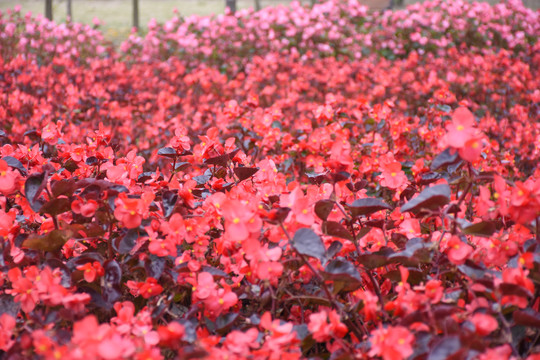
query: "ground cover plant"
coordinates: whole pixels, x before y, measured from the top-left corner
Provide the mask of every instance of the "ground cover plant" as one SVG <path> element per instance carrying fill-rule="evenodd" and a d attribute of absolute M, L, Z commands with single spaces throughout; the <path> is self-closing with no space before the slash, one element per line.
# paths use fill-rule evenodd
<path fill-rule="evenodd" d="M 513 1 L 493 6 L 481 3 L 431 1 L 395 12 L 371 15 L 355 1 L 335 1 L 306 8 L 297 5 L 216 18 L 174 18 L 164 25 L 152 24 L 146 37 L 131 36 L 117 51 L 93 28 L 75 24 L 58 25 L 11 10 L 0 17 L 0 268 L 0 352 L 5 359 L 387 359 L 539 359 L 540 315 L 540 54 L 538 14 Z"/>

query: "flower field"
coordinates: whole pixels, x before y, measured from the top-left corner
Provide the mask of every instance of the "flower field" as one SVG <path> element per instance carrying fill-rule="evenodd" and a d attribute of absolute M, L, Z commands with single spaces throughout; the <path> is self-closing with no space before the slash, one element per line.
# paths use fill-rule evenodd
<path fill-rule="evenodd" d="M 371 13 L 356 0 L 332 0 L 310 7 L 295 4 L 209 17 L 175 17 L 163 24 L 151 23 L 144 37 L 134 33 L 117 48 L 104 38 L 97 25 L 56 24 L 12 10 L 0 15 L 0 335 L 0 359 L 299 359 L 540 360 L 540 41 L 540 14 L 513 0 L 495 5 L 477 2 L 432 0 L 393 12 Z"/>

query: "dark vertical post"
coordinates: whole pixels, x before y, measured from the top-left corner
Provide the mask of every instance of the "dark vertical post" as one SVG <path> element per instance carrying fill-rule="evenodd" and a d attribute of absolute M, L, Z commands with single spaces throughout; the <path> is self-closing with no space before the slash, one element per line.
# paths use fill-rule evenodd
<path fill-rule="evenodd" d="M 52 0 L 45 0 L 45 15 L 47 19 L 52 20 L 53 20 L 52 4 Z"/>
<path fill-rule="evenodd" d="M 139 28 L 139 1 L 137 0 L 133 0 L 133 28 L 134 26 L 137 30 L 138 32 Z"/>
<path fill-rule="evenodd" d="M 236 0 L 226 0 L 226 7 L 228 7 L 233 15 L 236 11 Z"/>
<path fill-rule="evenodd" d="M 67 16 L 68 16 L 71 21 L 72 19 L 72 0 L 67 0 Z"/>
<path fill-rule="evenodd" d="M 259 0 L 254 0 L 255 6 L 255 10 L 257 11 L 261 10 L 261 1 Z"/>

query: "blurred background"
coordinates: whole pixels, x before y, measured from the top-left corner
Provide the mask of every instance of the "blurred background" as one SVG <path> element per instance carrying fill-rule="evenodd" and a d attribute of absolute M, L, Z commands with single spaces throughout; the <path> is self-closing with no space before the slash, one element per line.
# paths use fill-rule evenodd
<path fill-rule="evenodd" d="M 30 11 L 33 15 L 46 13 L 46 3 L 49 3 L 49 13 L 56 22 L 65 22 L 69 12 L 73 21 L 92 24 L 94 18 L 98 18 L 102 22 L 101 29 L 106 37 L 115 42 L 123 40 L 131 31 L 135 21 L 138 21 L 139 29 L 144 32 L 147 23 L 153 18 L 159 23 L 171 19 L 175 8 L 181 16 L 219 14 L 224 12 L 227 1 L 235 4 L 237 9 L 255 8 L 289 3 L 293 0 L 147 0 L 22 0 L 0 0 L 0 11 L 4 12 L 8 9 L 13 9 L 16 5 L 20 5 L 23 15 Z M 420 0 L 360 0 L 373 10 L 379 10 L 387 8 L 391 5 L 395 8 L 400 8 Z M 540 9 L 540 0 L 522 0 L 525 5 L 534 9 Z M 133 12 L 134 4 L 138 9 L 138 18 L 134 19 Z M 306 5 L 319 0 L 298 0 Z M 489 0 L 490 3 L 497 3 L 497 0 Z"/>

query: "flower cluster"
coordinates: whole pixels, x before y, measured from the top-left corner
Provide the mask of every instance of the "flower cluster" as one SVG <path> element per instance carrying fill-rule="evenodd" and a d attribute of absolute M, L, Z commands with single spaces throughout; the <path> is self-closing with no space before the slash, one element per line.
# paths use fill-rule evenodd
<path fill-rule="evenodd" d="M 428 1 L 399 11 L 370 14 L 355 0 L 332 0 L 312 6 L 271 7 L 260 12 L 240 11 L 234 16 L 175 18 L 161 26 L 152 22 L 145 38 L 133 34 L 118 51 L 109 49 L 98 30 L 77 24 L 59 25 L 11 10 L 0 17 L 0 357 L 60 359 L 297 359 L 306 358 L 402 360 L 407 358 L 538 359 L 540 252 L 540 67 L 538 14 L 511 0 L 494 6 L 473 2 Z"/>

